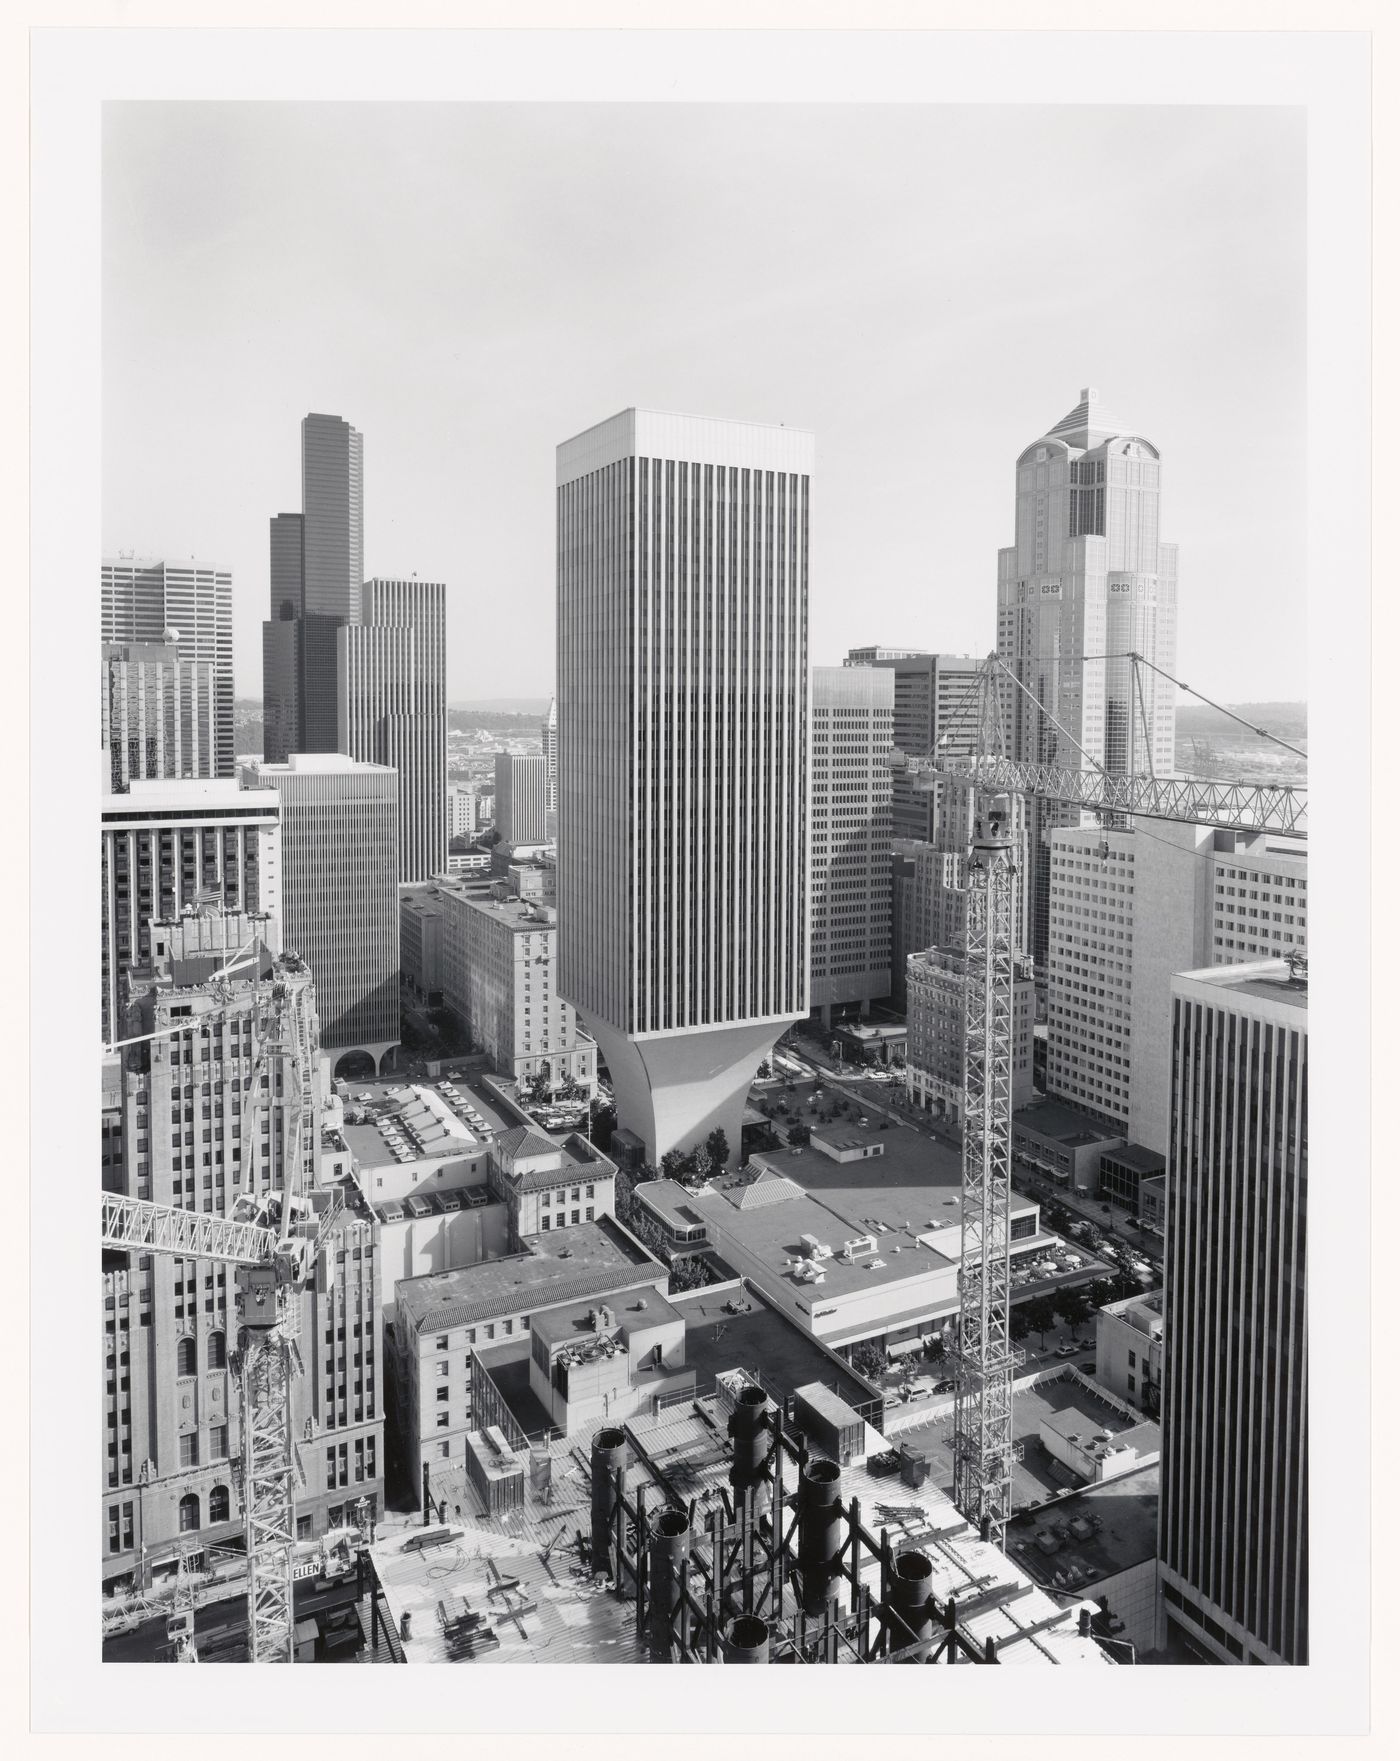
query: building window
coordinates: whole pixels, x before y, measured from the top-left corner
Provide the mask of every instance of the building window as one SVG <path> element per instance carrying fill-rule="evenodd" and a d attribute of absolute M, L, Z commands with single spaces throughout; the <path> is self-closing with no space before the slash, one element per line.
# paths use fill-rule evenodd
<path fill-rule="evenodd" d="M 199 1530 L 200 1525 L 200 1500 L 196 1494 L 190 1493 L 182 1497 L 179 1503 L 179 1530 L 183 1533 Z"/>
<path fill-rule="evenodd" d="M 194 1431 L 180 1436 L 179 1443 L 180 1467 L 196 1467 L 199 1463 L 198 1434 Z"/>
<path fill-rule="evenodd" d="M 195 1376 L 197 1369 L 197 1346 L 193 1337 L 187 1336 L 177 1340 L 177 1375 L 182 1378 Z"/>
<path fill-rule="evenodd" d="M 221 1485 L 217 1485 L 210 1491 L 209 1514 L 210 1524 L 228 1521 L 230 1512 L 230 1497 L 228 1487 Z"/>
<path fill-rule="evenodd" d="M 226 1367 L 226 1350 L 224 1333 L 215 1331 L 209 1335 L 207 1343 L 207 1364 L 210 1369 L 222 1369 Z"/>
<path fill-rule="evenodd" d="M 228 1455 L 228 1428 L 226 1423 L 211 1425 L 209 1435 L 211 1461 L 225 1459 Z"/>
<path fill-rule="evenodd" d="M 312 1539 L 312 1517 L 308 1515 L 299 1515 L 297 1519 L 297 1539 Z"/>

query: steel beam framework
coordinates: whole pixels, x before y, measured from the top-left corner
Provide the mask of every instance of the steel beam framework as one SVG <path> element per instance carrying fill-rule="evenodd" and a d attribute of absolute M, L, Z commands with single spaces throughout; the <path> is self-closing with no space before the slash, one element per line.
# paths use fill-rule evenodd
<path fill-rule="evenodd" d="M 248 1656 L 251 1662 L 292 1662 L 294 1653 L 293 1566 L 296 1522 L 290 1385 L 293 1369 L 290 1343 L 279 1328 L 250 1334 L 240 1365 L 243 1424 L 242 1476 L 248 1553 Z"/>
<path fill-rule="evenodd" d="M 272 1263 L 278 1244 L 277 1232 L 259 1224 L 234 1222 L 221 1216 L 104 1193 L 102 1197 L 102 1243 L 105 1248 L 132 1251 L 149 1250 L 243 1266 Z"/>
<path fill-rule="evenodd" d="M 1018 761 L 1003 757 L 968 758 L 906 758 L 892 766 L 912 776 L 916 789 L 931 790 L 950 778 L 981 789 L 1036 796 L 1096 811 L 1119 813 L 1302 838 L 1307 834 L 1307 790 L 1288 786 L 1190 778 L 1163 779 Z"/>
<path fill-rule="evenodd" d="M 996 797 L 979 816 L 968 872 L 965 1008 L 965 1118 L 962 1179 L 962 1246 L 955 1368 L 954 1504 L 1000 1546 L 1011 1507 L 1013 1461 L 1012 1384 L 1015 1357 L 1010 1338 L 1010 1245 L 1009 1236 L 1015 873 L 1011 859 L 1009 802 Z"/>

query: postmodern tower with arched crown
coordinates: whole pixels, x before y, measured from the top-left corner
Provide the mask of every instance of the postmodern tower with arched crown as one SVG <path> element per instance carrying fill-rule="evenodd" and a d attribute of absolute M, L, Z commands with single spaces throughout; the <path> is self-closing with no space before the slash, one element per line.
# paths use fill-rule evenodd
<path fill-rule="evenodd" d="M 1176 662 L 1177 547 L 1160 540 L 1161 458 L 1155 444 L 1108 416 L 1091 386 L 1068 415 L 1021 453 L 1016 466 L 1015 544 L 998 553 L 998 650 L 1050 713 L 1042 715 L 1020 692 L 1008 692 L 1005 723 L 1010 757 L 1087 769 L 1085 753 L 1112 772 L 1174 773 L 1175 688 L 1154 673 L 1145 675 L 1139 696 L 1128 661 L 1101 658 L 1136 652 L 1171 672 Z M 1044 971 L 1049 939 L 1049 852 L 1043 835 L 1052 825 L 1079 822 L 1079 813 L 1039 800 L 1031 803 L 1032 952 L 1038 969 Z"/>

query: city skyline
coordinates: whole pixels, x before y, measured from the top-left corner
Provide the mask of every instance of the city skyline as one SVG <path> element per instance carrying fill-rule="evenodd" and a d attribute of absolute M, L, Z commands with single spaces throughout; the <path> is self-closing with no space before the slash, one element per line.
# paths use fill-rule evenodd
<path fill-rule="evenodd" d="M 1232 702 L 1303 696 L 1303 124 L 1284 111 L 1024 110 L 786 108 L 781 132 L 760 107 L 693 106 L 658 127 L 636 108 L 416 107 L 413 131 L 395 131 L 396 107 L 170 106 L 113 108 L 107 123 L 106 392 L 126 447 L 110 446 L 103 548 L 212 558 L 233 571 L 238 695 L 258 695 L 257 626 L 267 599 L 266 510 L 283 505 L 294 465 L 284 436 L 307 409 L 337 409 L 366 436 L 365 572 L 446 579 L 449 623 L 470 604 L 475 650 L 493 655 L 493 694 L 549 697 L 552 576 L 549 451 L 601 409 L 643 404 L 813 429 L 819 447 L 821 563 L 812 580 L 812 663 L 837 665 L 847 647 L 875 642 L 984 654 L 996 640 L 987 594 L 1013 513 L 1002 462 L 1048 426 L 1086 383 L 1171 461 L 1163 518 L 1184 556 L 1181 673 Z M 1024 165 L 1047 154 L 1096 165 L 1099 223 L 1087 278 L 1081 239 L 1044 208 Z M 578 192 L 588 177 L 642 205 L 682 179 L 687 236 L 649 230 L 641 243 Z M 722 171 L 743 158 L 783 177 L 802 166 L 781 226 L 769 230 L 763 203 L 734 202 Z M 476 245 L 444 241 L 430 195 L 440 179 L 407 174 L 433 157 L 455 178 Z M 904 189 L 890 167 L 953 157 L 957 186 Z M 219 418 L 197 437 L 166 406 L 192 379 Z M 419 265 L 414 276 L 344 274 L 352 194 L 357 257 Z M 566 213 L 548 175 L 558 155 L 576 168 Z M 275 289 L 247 284 L 268 252 L 288 267 Z M 447 677 L 448 700 L 471 695 L 465 653 Z M 1232 175 L 1200 204 L 1200 183 L 1225 157 Z M 1219 497 L 1218 452 L 1229 445 L 1232 495 Z M 742 289 L 726 273 L 730 250 L 751 265 Z M 1019 249 L 1040 292 L 1016 293 Z M 168 378 L 149 326 L 174 339 Z M 405 376 L 417 382 L 411 417 L 398 396 Z M 872 306 L 862 267 L 883 278 Z M 134 445 L 133 409 L 150 425 Z M 1256 615 L 1263 581 L 1271 616 Z"/>

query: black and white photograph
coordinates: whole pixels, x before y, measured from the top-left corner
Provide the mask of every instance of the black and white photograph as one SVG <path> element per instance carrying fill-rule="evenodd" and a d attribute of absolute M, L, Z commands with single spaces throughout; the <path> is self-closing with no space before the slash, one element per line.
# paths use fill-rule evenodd
<path fill-rule="evenodd" d="M 1367 1726 L 1369 1324 L 1370 39 L 1337 33 L 74 31 L 33 36 L 31 1135 L 35 1325 L 61 1282 L 62 1358 L 34 1362 L 31 1630 L 58 1620 L 91 1699 L 34 1670 L 36 1730 L 652 1730 L 1362 1732 Z M 504 1665 L 960 1667 L 919 1679 L 558 1676 L 532 1696 Z M 46 1487 L 47 1381 L 60 1378 L 76 1426 Z M 1326 1173 L 1309 1201 L 1307 1125 L 1314 1082 Z M 251 1676 L 137 1669 L 163 1663 L 296 1666 Z"/>

